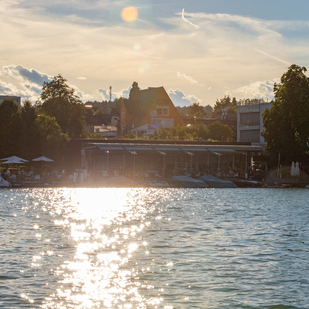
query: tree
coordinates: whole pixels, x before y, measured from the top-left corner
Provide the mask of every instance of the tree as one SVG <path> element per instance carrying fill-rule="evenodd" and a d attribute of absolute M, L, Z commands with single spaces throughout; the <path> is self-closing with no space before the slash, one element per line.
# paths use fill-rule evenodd
<path fill-rule="evenodd" d="M 169 130 L 169 131 L 171 138 L 172 139 L 176 139 L 177 135 L 177 128 L 173 125 L 172 125 Z"/>
<path fill-rule="evenodd" d="M 198 101 L 197 103 L 193 103 L 189 108 L 189 116 L 192 116 L 205 117 L 206 115 L 204 111 L 203 106 L 199 105 Z"/>
<path fill-rule="evenodd" d="M 132 99 L 134 100 L 138 94 L 140 90 L 140 89 L 137 82 L 133 82 L 132 87 L 130 90 L 129 97 L 130 101 Z"/>
<path fill-rule="evenodd" d="M 21 111 L 21 118 L 22 138 L 22 142 L 23 156 L 30 158 L 34 158 L 40 155 L 40 145 L 38 145 L 39 131 L 35 123 L 37 116 L 35 108 L 29 100 L 26 100 L 23 104 Z"/>
<path fill-rule="evenodd" d="M 135 132 L 131 131 L 128 131 L 124 136 L 124 138 L 129 139 L 136 139 L 136 136 Z"/>
<path fill-rule="evenodd" d="M 213 115 L 220 114 L 222 113 L 222 109 L 225 108 L 227 108 L 229 113 L 236 113 L 237 111 L 237 103 L 236 98 L 231 99 L 229 96 L 223 96 L 225 97 L 219 100 L 217 99 L 215 104 L 214 106 Z"/>
<path fill-rule="evenodd" d="M 213 107 L 208 104 L 208 105 L 203 107 L 203 109 L 207 117 L 210 118 L 213 111 Z"/>
<path fill-rule="evenodd" d="M 166 140 L 168 137 L 168 132 L 164 127 L 160 127 L 158 131 L 159 137 L 159 139 Z"/>
<path fill-rule="evenodd" d="M 177 131 L 177 135 L 180 140 L 184 140 L 186 135 L 186 127 L 184 126 L 180 126 L 179 123 L 176 127 Z"/>
<path fill-rule="evenodd" d="M 289 164 L 293 161 L 302 161 L 308 159 L 309 125 L 308 117 L 309 113 L 309 80 L 305 73 L 307 71 L 305 67 L 300 67 L 294 64 L 289 67 L 287 72 L 283 74 L 279 84 L 275 83 L 274 88 L 275 100 L 271 102 L 271 109 L 266 109 L 263 115 L 264 129 L 261 135 L 267 143 L 266 148 L 268 155 L 270 164 L 277 164 L 279 153 L 281 154 L 281 163 L 285 164 Z"/>
<path fill-rule="evenodd" d="M 0 105 L 0 152 L 3 157 L 13 155 L 21 155 L 22 145 L 22 139 L 21 118 L 21 112 L 19 107 L 16 102 L 10 99 L 5 99 Z"/>
<path fill-rule="evenodd" d="M 55 159 L 57 158 L 59 159 L 63 153 L 65 147 L 69 139 L 67 134 L 61 132 L 61 129 L 59 125 L 56 121 L 55 117 L 51 117 L 43 114 L 38 117 L 35 121 L 39 134 L 38 141 L 40 145 L 40 153 L 43 155 L 50 156 Z"/>
<path fill-rule="evenodd" d="M 233 137 L 233 132 L 231 128 L 227 125 L 224 125 L 219 122 L 220 121 L 215 121 L 215 122 L 208 126 L 208 132 L 209 138 L 216 140 L 225 142 L 232 141 Z"/>
<path fill-rule="evenodd" d="M 69 137 L 75 138 L 83 136 L 84 132 L 84 128 L 85 108 L 78 96 L 74 94 L 75 90 L 69 86 L 66 82 L 67 80 L 63 78 L 61 74 L 56 75 L 52 81 L 43 83 L 42 93 L 37 103 L 38 103 L 42 110 L 44 114 L 48 115 L 55 118 L 61 129 L 63 133 L 67 133 Z"/>
<path fill-rule="evenodd" d="M 120 116 L 120 113 L 121 107 L 123 103 L 123 97 L 119 97 L 121 98 L 118 98 L 114 100 L 110 110 L 110 113 L 113 114 Z"/>

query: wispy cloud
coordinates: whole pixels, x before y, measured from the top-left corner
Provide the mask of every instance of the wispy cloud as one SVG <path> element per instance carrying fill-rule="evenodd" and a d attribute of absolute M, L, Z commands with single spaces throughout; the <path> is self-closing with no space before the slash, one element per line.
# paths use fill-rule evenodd
<path fill-rule="evenodd" d="M 263 51 L 256 49 L 253 48 L 253 50 L 254 50 L 266 56 L 282 63 L 286 65 L 291 65 L 291 63 L 287 61 L 283 60 L 279 58 L 269 54 Z"/>
<path fill-rule="evenodd" d="M 238 95 L 255 96 L 258 92 L 253 85 L 259 81 L 273 81 L 285 72 L 290 62 L 309 67 L 309 42 L 304 34 L 309 34 L 308 21 L 286 22 L 267 21 L 251 17 L 225 14 L 188 13 L 183 10 L 173 17 L 160 19 L 160 27 L 148 21 L 147 27 L 126 24 L 119 22 L 118 10 L 125 2 L 101 1 L 72 0 L 64 1 L 22 0 L 6 1 L 0 6 L 2 30 L 1 35 L 3 43 L 0 48 L 0 67 L 5 67 L 0 78 L 2 82 L 1 92 L 12 90 L 12 94 L 38 95 L 43 81 L 61 72 L 69 82 L 75 83 L 83 97 L 91 97 L 95 99 L 105 99 L 105 94 L 97 89 L 108 89 L 109 84 L 113 86 L 113 95 L 122 95 L 122 89 L 126 89 L 136 80 L 142 88 L 163 86 L 167 89 L 177 89 L 181 88 L 181 92 L 195 96 L 187 99 L 214 105 L 216 99 L 224 96 L 226 89 L 230 89 L 232 94 L 237 90 Z M 110 14 L 106 13 L 110 4 L 117 8 Z M 94 10 L 99 12 L 94 19 L 100 22 L 93 24 L 92 19 Z M 263 94 L 269 90 L 255 86 Z M 292 31 L 298 34 L 291 38 L 290 31 Z M 86 81 L 80 77 L 88 77 Z"/>
<path fill-rule="evenodd" d="M 192 78 L 193 77 L 188 76 L 184 73 L 177 72 L 177 77 L 180 79 L 188 81 L 192 84 L 198 84 L 198 82 Z"/>
<path fill-rule="evenodd" d="M 192 26 L 196 29 L 199 29 L 199 26 L 194 24 L 187 19 L 185 17 L 185 11 L 183 8 L 182 13 L 182 20 L 186 23 L 187 23 Z"/>

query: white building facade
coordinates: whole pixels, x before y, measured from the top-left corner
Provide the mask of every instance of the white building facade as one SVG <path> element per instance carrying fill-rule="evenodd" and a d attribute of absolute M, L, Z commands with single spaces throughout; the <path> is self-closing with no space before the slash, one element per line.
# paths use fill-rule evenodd
<path fill-rule="evenodd" d="M 248 142 L 262 144 L 266 144 L 261 134 L 264 128 L 262 115 L 267 108 L 271 108 L 271 103 L 258 103 L 260 104 L 255 104 L 237 105 L 237 142 Z"/>

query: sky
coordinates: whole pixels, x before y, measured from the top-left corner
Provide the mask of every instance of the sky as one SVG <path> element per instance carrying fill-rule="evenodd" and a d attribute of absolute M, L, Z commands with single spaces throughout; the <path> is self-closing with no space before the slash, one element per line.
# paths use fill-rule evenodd
<path fill-rule="evenodd" d="M 83 101 L 92 100 L 100 101 L 109 99 L 109 87 L 112 86 L 113 97 L 128 96 L 130 87 L 135 80 L 141 89 L 164 86 L 176 106 L 187 106 L 195 102 L 205 105 L 214 105 L 216 100 L 228 95 L 237 99 L 250 98 L 260 98 L 271 100 L 273 96 L 273 84 L 278 81 L 291 64 L 309 67 L 309 21 L 308 16 L 309 6 L 308 0 L 207 0 L 51 0 L 1 0 L 0 55 L 0 95 L 17 95 L 35 102 L 40 95 L 43 81 L 48 81 L 60 73 L 76 91 Z"/>

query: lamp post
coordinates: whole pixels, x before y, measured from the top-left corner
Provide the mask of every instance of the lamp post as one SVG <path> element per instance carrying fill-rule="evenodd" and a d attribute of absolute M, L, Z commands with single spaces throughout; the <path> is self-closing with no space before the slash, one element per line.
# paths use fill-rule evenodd
<path fill-rule="evenodd" d="M 247 152 L 245 153 L 241 153 L 244 154 L 246 156 L 245 163 L 245 178 L 247 179 L 248 178 L 247 169 Z"/>
<path fill-rule="evenodd" d="M 161 151 L 157 151 L 163 156 L 163 170 L 162 177 L 164 180 L 165 168 L 165 159 L 166 153 Z"/>
<path fill-rule="evenodd" d="M 190 178 L 192 174 L 193 157 L 194 154 L 191 152 L 187 152 L 187 154 L 189 154 L 191 158 L 190 171 Z"/>
<path fill-rule="evenodd" d="M 248 178 L 247 167 L 247 153 L 246 151 L 246 156 L 245 169 L 245 178 L 247 179 Z"/>
<path fill-rule="evenodd" d="M 130 152 L 133 156 L 133 177 L 135 174 L 135 156 L 138 154 L 134 151 L 130 151 Z"/>
<path fill-rule="evenodd" d="M 107 168 L 106 169 L 108 173 L 109 158 L 109 151 L 106 151 L 107 157 Z"/>
<path fill-rule="evenodd" d="M 213 152 L 217 155 L 218 159 L 218 166 L 217 171 L 219 177 L 220 167 L 220 158 L 222 154 L 217 152 Z"/>

